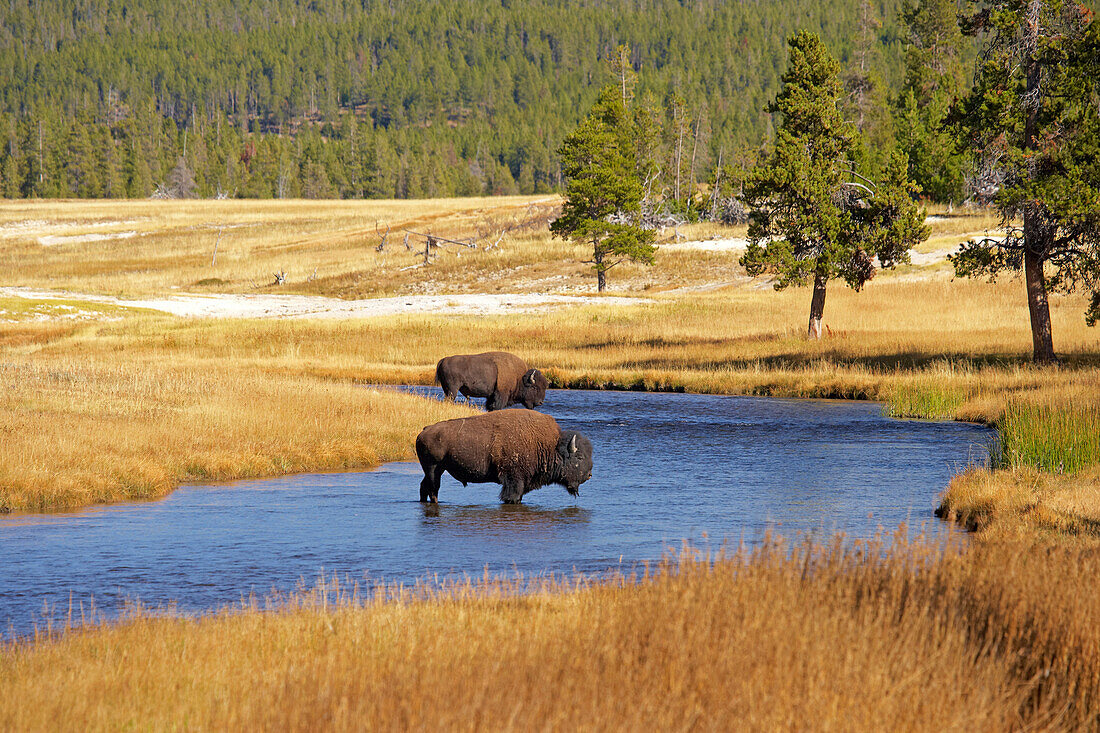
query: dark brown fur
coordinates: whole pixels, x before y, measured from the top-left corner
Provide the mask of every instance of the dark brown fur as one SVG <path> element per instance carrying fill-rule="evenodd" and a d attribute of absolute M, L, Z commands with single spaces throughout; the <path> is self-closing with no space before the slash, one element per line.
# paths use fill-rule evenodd
<path fill-rule="evenodd" d="M 468 398 L 475 397 L 487 397 L 486 406 L 487 411 L 499 410 L 513 404 L 522 404 L 529 409 L 537 408 L 544 400 L 549 381 L 539 370 L 530 368 L 521 358 L 506 352 L 487 352 L 482 354 L 447 356 L 437 363 L 436 378 L 442 387 L 447 400 L 454 402 L 459 392 Z"/>
<path fill-rule="evenodd" d="M 447 420 L 424 428 L 416 439 L 416 451 L 425 474 L 419 495 L 423 502 L 437 502 L 440 479 L 444 470 L 464 484 L 493 482 L 502 484 L 500 499 L 507 503 L 518 503 L 526 493 L 551 483 L 561 484 L 572 494 L 577 495 L 580 485 L 592 475 L 592 444 L 577 432 L 561 430 L 553 417 L 536 412 L 523 410 L 504 410 L 466 418 Z"/>

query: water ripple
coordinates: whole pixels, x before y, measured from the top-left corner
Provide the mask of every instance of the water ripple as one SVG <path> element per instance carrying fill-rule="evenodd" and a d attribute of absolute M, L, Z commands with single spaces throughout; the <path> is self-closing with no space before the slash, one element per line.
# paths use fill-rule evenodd
<path fill-rule="evenodd" d="M 943 531 L 930 514 L 936 497 L 957 470 L 984 459 L 993 432 L 975 425 L 887 419 L 873 403 L 619 392 L 551 391 L 543 408 L 564 426 L 584 432 L 595 445 L 595 472 L 576 499 L 557 486 L 530 493 L 521 506 L 501 506 L 494 485 L 463 486 L 445 476 L 437 508 L 416 502 L 421 472 L 415 463 L 390 464 L 367 473 L 311 474 L 211 486 L 187 486 L 158 502 L 117 505 L 55 515 L 17 515 L 0 518 L 0 629 L 25 633 L 46 605 L 62 616 L 69 603 L 94 600 L 99 610 L 115 614 L 129 598 L 190 613 L 236 603 L 251 592 L 289 591 L 325 572 L 363 579 L 411 582 L 431 574 L 448 577 L 483 573 L 600 571 L 621 561 L 629 569 L 689 540 L 716 548 L 724 539 L 756 541 L 771 527 L 784 533 L 841 531 L 860 537 L 905 522 Z"/>

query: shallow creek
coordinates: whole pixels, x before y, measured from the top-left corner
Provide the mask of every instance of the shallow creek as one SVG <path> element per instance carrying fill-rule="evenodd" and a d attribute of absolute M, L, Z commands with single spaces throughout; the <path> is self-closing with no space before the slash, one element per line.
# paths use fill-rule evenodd
<path fill-rule="evenodd" d="M 173 604 L 181 611 L 202 611 L 314 582 L 324 573 L 366 583 L 483 573 L 595 572 L 655 559 L 686 541 L 715 550 L 724 541 L 757 543 L 769 529 L 785 535 L 843 533 L 864 538 L 907 522 L 913 532 L 946 533 L 946 526 L 931 516 L 935 500 L 952 476 L 970 464 L 985 464 L 994 432 L 972 424 L 889 419 L 875 403 L 627 392 L 551 391 L 541 409 L 591 438 L 595 450 L 595 472 L 576 499 L 555 485 L 528 494 L 521 506 L 500 506 L 495 485 L 462 485 L 445 475 L 436 508 L 417 502 L 421 470 L 415 462 L 390 463 L 370 472 L 299 475 L 210 486 L 183 486 L 164 500 L 99 507 L 72 513 L 0 516 L 0 636 L 28 633 L 49 608 L 56 619 L 93 598 L 100 612 L 112 616 L 131 598 L 150 606 Z"/>

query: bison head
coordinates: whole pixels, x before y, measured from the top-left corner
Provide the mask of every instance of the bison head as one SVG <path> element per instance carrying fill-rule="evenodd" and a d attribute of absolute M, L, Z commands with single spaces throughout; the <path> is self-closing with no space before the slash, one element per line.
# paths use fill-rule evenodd
<path fill-rule="evenodd" d="M 562 460 L 562 468 L 561 472 L 562 482 L 569 493 L 575 496 L 579 493 L 579 486 L 591 477 L 593 465 L 593 452 L 592 445 L 589 440 L 579 433 L 572 431 L 563 431 L 557 447 L 557 451 Z"/>
<path fill-rule="evenodd" d="M 519 401 L 528 409 L 534 409 L 543 403 L 549 383 L 546 377 L 537 369 L 530 369 L 522 377 L 519 391 L 517 396 Z"/>

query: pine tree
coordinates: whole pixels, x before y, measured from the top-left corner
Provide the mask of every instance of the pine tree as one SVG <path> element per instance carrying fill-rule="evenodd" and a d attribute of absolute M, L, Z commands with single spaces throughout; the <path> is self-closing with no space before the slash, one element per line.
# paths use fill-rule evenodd
<path fill-rule="evenodd" d="M 21 122 L 19 131 L 20 135 L 18 146 L 23 153 L 22 162 L 22 173 L 21 177 L 23 182 L 21 193 L 23 197 L 30 198 L 40 196 L 43 188 L 44 170 L 42 149 L 39 143 L 42 139 L 42 122 L 34 116 L 29 116 Z"/>
<path fill-rule="evenodd" d="M 19 171 L 18 163 L 15 156 L 11 154 L 9 148 L 9 153 L 4 157 L 2 170 L 3 186 L 3 197 L 10 199 L 18 198 L 21 194 L 22 181 Z"/>
<path fill-rule="evenodd" d="M 637 225 L 642 187 L 637 175 L 629 121 L 618 87 L 609 86 L 602 91 L 596 105 L 576 130 L 568 136 L 559 151 L 566 180 L 566 199 L 561 214 L 551 225 L 551 231 L 558 236 L 591 245 L 593 249 L 592 263 L 597 275 L 598 292 L 606 289 L 606 272 L 626 259 L 652 265 L 654 258 L 654 233 Z"/>
<path fill-rule="evenodd" d="M 1037 363 L 1055 362 L 1047 289 L 1070 291 L 1080 288 L 1091 292 L 1092 300 L 1086 317 L 1091 326 L 1100 316 L 1100 113 L 1095 102 L 1100 95 L 1100 26 L 1084 6 L 1062 0 L 1013 0 L 986 4 L 966 22 L 968 30 L 986 34 L 980 69 L 971 92 L 958 106 L 955 116 L 961 143 L 973 147 L 977 155 L 997 159 L 998 178 L 1003 181 L 994 199 L 1007 232 L 1004 238 L 968 242 L 952 260 L 958 276 L 994 276 L 1003 271 L 1024 271 L 1033 341 L 1033 360 Z"/>
<path fill-rule="evenodd" d="M 642 208 L 643 214 L 654 206 L 665 195 L 659 178 L 662 171 L 662 163 L 665 153 L 662 145 L 664 132 L 660 110 L 652 94 L 645 94 L 634 106 L 632 112 L 634 131 L 634 145 L 636 156 L 636 169 L 643 186 L 643 195 Z"/>
<path fill-rule="evenodd" d="M 312 199 L 328 199 L 334 197 L 334 189 L 325 167 L 318 161 L 311 159 L 306 159 L 300 167 L 301 191 L 303 198 Z"/>
<path fill-rule="evenodd" d="M 776 290 L 813 281 L 808 336 L 819 339 L 828 280 L 840 277 L 857 291 L 875 275 L 875 256 L 884 268 L 908 260 L 908 249 L 927 236 L 922 213 L 913 202 L 903 154 L 895 154 L 878 185 L 854 172 L 851 154 L 860 141 L 854 125 L 844 120 L 838 108 L 843 90 L 839 77 L 839 66 L 816 35 L 803 31 L 789 39 L 789 66 L 782 78 L 781 89 L 769 110 L 783 116 L 772 153 L 752 170 L 745 185 L 745 198 L 752 208 L 749 232 L 750 246 L 740 262 L 751 276 L 774 273 Z"/>
<path fill-rule="evenodd" d="M 127 195 L 132 198 L 141 198 L 149 196 L 152 192 L 152 173 L 146 155 L 139 145 L 132 143 L 127 148 L 126 171 L 125 170 Z"/>
<path fill-rule="evenodd" d="M 911 177 L 920 187 L 923 194 L 937 201 L 959 203 L 964 197 L 964 156 L 951 132 L 945 127 L 945 117 L 953 101 L 961 89 L 965 73 L 963 62 L 966 40 L 959 30 L 955 0 L 906 0 L 902 10 L 902 20 L 908 30 L 908 43 L 904 83 L 894 103 L 896 136 L 900 146 L 908 154 Z"/>
<path fill-rule="evenodd" d="M 844 108 L 848 117 L 854 121 L 861 144 L 852 150 L 859 170 L 866 172 L 880 169 L 889 156 L 894 144 L 893 120 L 890 115 L 886 83 L 882 75 L 883 66 L 878 37 L 882 27 L 882 21 L 877 11 L 868 0 L 861 0 L 855 49 L 842 76 L 847 95 L 844 100 Z"/>
<path fill-rule="evenodd" d="M 102 196 L 112 198 L 121 198 L 126 196 L 126 187 L 123 178 L 122 167 L 118 147 L 108 127 L 102 125 L 96 142 L 98 157 L 99 176 L 102 183 Z"/>

